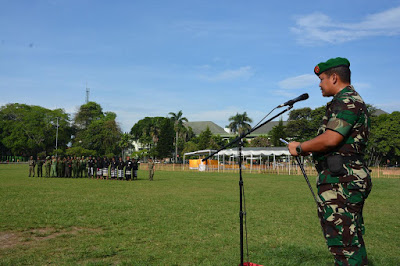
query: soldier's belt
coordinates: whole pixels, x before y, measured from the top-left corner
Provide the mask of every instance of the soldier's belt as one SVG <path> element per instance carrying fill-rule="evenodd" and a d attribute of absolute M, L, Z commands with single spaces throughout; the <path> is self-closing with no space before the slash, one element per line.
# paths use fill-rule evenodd
<path fill-rule="evenodd" d="M 323 171 L 324 170 L 328 169 L 332 171 L 332 162 L 328 163 L 328 161 L 334 157 L 341 157 L 341 160 L 340 165 L 352 163 L 359 161 L 363 164 L 364 164 L 364 161 L 362 156 L 358 155 L 345 156 L 337 155 L 333 155 L 331 156 L 327 156 L 330 157 L 324 160 L 320 161 L 318 161 L 315 165 L 316 169 L 319 173 Z"/>

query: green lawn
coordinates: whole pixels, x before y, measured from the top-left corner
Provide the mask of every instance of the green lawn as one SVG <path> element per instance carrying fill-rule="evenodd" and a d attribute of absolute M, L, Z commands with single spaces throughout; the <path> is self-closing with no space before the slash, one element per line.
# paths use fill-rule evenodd
<path fill-rule="evenodd" d="M 176 172 L 157 171 L 153 182 L 147 181 L 147 171 L 139 170 L 139 181 L 129 182 L 80 179 L 52 178 L 28 178 L 28 165 L 0 165 L 0 265 L 31 264 L 48 264 L 65 265 L 76 264 L 99 265 L 119 264 L 126 265 L 238 265 L 240 261 L 239 234 L 239 202 L 238 174 L 231 173 Z M 253 174 L 244 174 L 250 261 L 265 265 L 332 265 L 333 260 L 325 245 L 316 215 L 315 203 L 302 176 L 284 176 Z M 400 265 L 400 179 L 375 179 L 372 192 L 366 203 L 364 214 L 367 232 L 365 238 L 371 265 Z"/>

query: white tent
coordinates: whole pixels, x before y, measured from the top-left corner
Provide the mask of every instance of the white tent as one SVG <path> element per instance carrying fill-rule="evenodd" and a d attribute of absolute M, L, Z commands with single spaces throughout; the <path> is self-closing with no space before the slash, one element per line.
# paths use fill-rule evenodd
<path fill-rule="evenodd" d="M 288 147 L 260 147 L 262 148 L 254 147 L 244 147 L 246 148 L 242 148 L 242 155 L 245 157 L 256 157 L 263 156 L 261 157 L 272 156 L 281 156 L 286 155 L 290 156 L 290 154 L 287 148 Z M 225 155 L 228 156 L 238 156 L 238 148 L 233 148 L 231 149 L 226 149 L 219 152 L 218 153 L 219 156 Z"/>
<path fill-rule="evenodd" d="M 217 151 L 215 150 L 198 150 L 200 151 L 189 152 L 184 154 L 184 158 L 185 156 L 200 155 L 210 155 L 215 152 Z"/>
<path fill-rule="evenodd" d="M 290 154 L 287 147 L 247 147 L 242 148 L 242 156 L 244 161 L 250 160 L 250 172 L 253 167 L 253 160 L 259 160 L 261 165 L 261 159 L 267 157 L 269 161 L 270 155 L 273 159 L 273 165 L 276 165 L 276 156 L 286 156 L 288 162 L 290 162 Z M 227 149 L 219 151 L 218 153 L 214 155 L 218 161 L 218 170 L 220 170 L 220 166 L 222 161 L 222 168 L 225 164 L 225 157 L 228 156 L 230 164 L 232 160 L 234 161 L 238 156 L 238 152 L 239 154 L 238 148 L 230 148 L 232 149 Z M 216 151 L 213 150 L 203 150 L 199 151 L 191 152 L 184 154 L 184 161 L 186 156 L 195 155 L 209 155 Z"/>
<path fill-rule="evenodd" d="M 192 152 L 185 153 L 183 159 L 183 166 L 182 164 L 183 168 L 185 164 L 185 157 L 188 156 L 193 156 L 198 155 L 199 157 L 203 155 L 204 156 L 208 156 L 215 152 L 216 152 L 216 150 L 212 150 L 208 149 L 209 150 L 200 150 Z"/>

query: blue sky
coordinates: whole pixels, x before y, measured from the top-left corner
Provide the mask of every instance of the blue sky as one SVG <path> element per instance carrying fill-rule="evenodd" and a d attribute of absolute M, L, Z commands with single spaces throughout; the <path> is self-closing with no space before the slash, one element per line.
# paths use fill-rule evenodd
<path fill-rule="evenodd" d="M 274 107 L 290 99 L 307 92 L 311 98 L 296 104 L 295 108 L 309 107 L 314 108 L 324 105 L 331 98 L 322 98 L 318 85 L 318 79 L 313 73 L 314 65 L 333 57 L 346 57 L 351 61 L 352 82 L 365 101 L 389 113 L 400 110 L 400 89 L 397 79 L 400 75 L 400 1 L 339 0 L 334 2 L 318 1 L 207 1 L 170 1 L 28 0 L 0 0 L 0 105 L 16 102 L 43 106 L 50 109 L 63 108 L 73 115 L 81 104 L 85 103 L 86 85 L 90 88 L 90 100 L 99 103 L 105 111 L 114 111 L 123 131 L 128 131 L 139 120 L 147 116 L 167 116 L 169 112 L 183 111 L 183 115 L 191 121 L 213 121 L 221 126 L 227 126 L 229 116 L 246 111 L 254 121 L 253 125 Z"/>

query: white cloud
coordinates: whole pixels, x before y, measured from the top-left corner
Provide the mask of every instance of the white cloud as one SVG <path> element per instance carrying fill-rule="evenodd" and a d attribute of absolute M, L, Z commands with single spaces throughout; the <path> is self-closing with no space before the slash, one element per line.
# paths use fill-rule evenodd
<path fill-rule="evenodd" d="M 341 43 L 372 36 L 391 36 L 400 34 L 400 7 L 396 7 L 379 13 L 369 15 L 359 22 L 353 23 L 342 23 L 339 21 L 335 21 L 325 14 L 319 13 L 315 13 L 299 17 L 296 20 L 296 26 L 291 28 L 292 32 L 296 34 L 299 43 L 307 45 L 314 45 L 324 43 Z"/>
<path fill-rule="evenodd" d="M 283 88 L 284 89 L 303 89 L 310 86 L 317 84 L 318 84 L 318 78 L 316 75 L 310 74 L 303 74 L 305 75 L 294 76 L 296 77 L 291 77 L 281 81 L 278 83 L 279 87 Z"/>
<path fill-rule="evenodd" d="M 246 79 L 250 78 L 254 74 L 251 67 L 249 66 L 245 66 L 237 69 L 231 69 L 223 71 L 213 75 L 202 75 L 201 77 L 207 80 L 212 81 L 222 81 L 238 79 Z"/>

